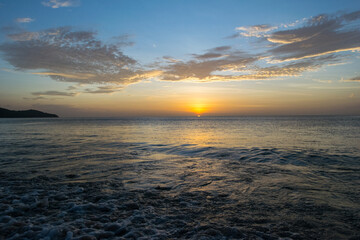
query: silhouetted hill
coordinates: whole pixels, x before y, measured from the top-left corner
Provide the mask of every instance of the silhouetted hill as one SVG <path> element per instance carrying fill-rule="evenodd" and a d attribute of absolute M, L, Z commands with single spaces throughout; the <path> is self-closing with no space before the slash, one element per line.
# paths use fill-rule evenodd
<path fill-rule="evenodd" d="M 31 109 L 32 110 L 16 111 L 10 110 L 2 108 L 0 108 L 0 118 L 42 118 L 59 117 L 55 114 L 52 114 L 46 113 L 39 111 Z"/>

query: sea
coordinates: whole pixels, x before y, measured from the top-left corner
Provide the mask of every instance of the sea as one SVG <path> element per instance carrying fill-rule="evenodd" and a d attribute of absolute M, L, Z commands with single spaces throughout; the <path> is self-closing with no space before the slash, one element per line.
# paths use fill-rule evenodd
<path fill-rule="evenodd" d="M 360 239 L 360 116 L 244 116 L 240 117 L 105 118 L 56 118 L 0 119 L 0 239 L 220 239 Z"/>

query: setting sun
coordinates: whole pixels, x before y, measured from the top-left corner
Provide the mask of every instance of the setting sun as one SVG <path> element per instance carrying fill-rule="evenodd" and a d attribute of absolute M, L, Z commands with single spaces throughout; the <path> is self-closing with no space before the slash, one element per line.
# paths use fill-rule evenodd
<path fill-rule="evenodd" d="M 209 108 L 208 108 L 207 104 L 201 103 L 197 103 L 190 106 L 190 112 L 192 112 L 199 117 L 203 114 L 207 112 Z"/>

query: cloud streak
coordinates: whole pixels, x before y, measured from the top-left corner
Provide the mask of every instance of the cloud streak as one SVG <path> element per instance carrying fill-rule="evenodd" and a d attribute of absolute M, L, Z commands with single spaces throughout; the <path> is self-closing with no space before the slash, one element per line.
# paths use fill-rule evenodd
<path fill-rule="evenodd" d="M 70 97 L 78 95 L 78 93 L 67 92 L 53 91 L 47 91 L 43 92 L 33 92 L 32 95 L 37 96 L 63 96 Z"/>
<path fill-rule="evenodd" d="M 56 8 L 67 7 L 71 7 L 78 6 L 80 4 L 79 0 L 47 0 L 42 2 L 43 5 L 49 7 L 56 9 Z"/>
<path fill-rule="evenodd" d="M 351 78 L 348 80 L 345 81 L 349 82 L 360 82 L 360 76 L 356 76 L 356 77 Z"/>
<path fill-rule="evenodd" d="M 96 87 L 98 88 L 94 90 L 92 89 L 86 89 L 84 93 L 99 94 L 111 94 L 122 90 L 123 88 L 124 87 L 114 86 L 98 86 L 100 87 Z"/>
<path fill-rule="evenodd" d="M 30 18 L 17 18 L 15 21 L 18 23 L 29 23 L 34 21 L 34 19 Z"/>
<path fill-rule="evenodd" d="M 279 28 L 276 26 L 272 26 L 268 24 L 261 24 L 263 25 L 246 26 L 248 27 L 243 26 L 241 27 L 237 27 L 236 30 L 240 31 L 240 35 L 246 37 L 262 37 L 267 36 L 267 33 L 273 30 Z"/>

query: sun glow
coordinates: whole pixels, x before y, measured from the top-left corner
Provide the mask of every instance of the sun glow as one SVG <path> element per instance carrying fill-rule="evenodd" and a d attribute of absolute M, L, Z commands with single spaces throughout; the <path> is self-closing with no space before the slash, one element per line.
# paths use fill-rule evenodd
<path fill-rule="evenodd" d="M 201 117 L 201 115 L 207 112 L 208 112 L 208 108 L 206 104 L 200 103 L 195 103 L 197 104 L 192 104 L 190 107 L 190 111 L 194 113 L 197 117 Z"/>

